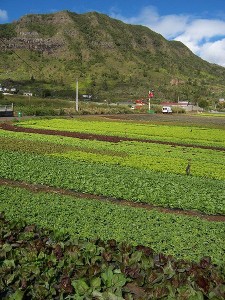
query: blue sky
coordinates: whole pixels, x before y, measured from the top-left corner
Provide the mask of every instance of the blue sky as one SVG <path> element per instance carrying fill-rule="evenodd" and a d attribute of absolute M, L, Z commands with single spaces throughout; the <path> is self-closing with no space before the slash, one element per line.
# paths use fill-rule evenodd
<path fill-rule="evenodd" d="M 161 34 L 168 40 L 179 40 L 189 47 L 193 52 L 207 61 L 221 65 L 225 67 L 225 0 L 190 0 L 186 1 L 178 0 L 108 0 L 0 0 L 0 23 L 8 23 L 17 20 L 21 17 L 26 14 L 53 13 L 62 10 L 67 10 L 78 13 L 84 13 L 90 11 L 95 11 L 106 14 L 112 17 L 123 21 L 130 24 L 141 24 Z"/>

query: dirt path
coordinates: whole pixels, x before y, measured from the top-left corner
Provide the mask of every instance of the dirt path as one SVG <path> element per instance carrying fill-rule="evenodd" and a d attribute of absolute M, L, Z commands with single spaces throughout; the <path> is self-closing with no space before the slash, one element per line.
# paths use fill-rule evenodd
<path fill-rule="evenodd" d="M 69 137 L 82 139 L 97 140 L 101 141 L 117 143 L 121 141 L 137 141 L 147 143 L 153 143 L 169 145 L 175 146 L 179 146 L 195 148 L 207 149 L 221 151 L 225 151 L 225 147 L 206 146 L 190 144 L 180 143 L 161 141 L 145 139 L 130 138 L 124 137 L 115 136 L 101 135 L 90 133 L 82 133 L 78 132 L 62 131 L 56 130 L 40 129 L 28 128 L 17 126 L 15 126 L 9 123 L 0 123 L 0 129 L 17 132 L 33 133 L 38 134 L 55 135 Z"/>
<path fill-rule="evenodd" d="M 99 201 L 106 202 L 106 201 L 120 205 L 138 208 L 143 208 L 147 210 L 152 210 L 154 209 L 160 212 L 171 214 L 191 216 L 192 217 L 198 217 L 205 220 L 213 222 L 225 222 L 225 216 L 221 215 L 209 215 L 201 213 L 196 211 L 188 210 L 165 208 L 158 206 L 153 206 L 153 205 L 141 202 L 133 202 L 125 200 L 112 198 L 108 197 L 94 195 L 92 194 L 75 192 L 75 191 L 58 188 L 42 185 L 34 184 L 30 184 L 25 182 L 15 181 L 7 179 L 0 178 L 0 185 L 7 185 L 5 186 L 24 188 L 35 193 L 39 193 L 41 192 L 48 193 L 52 193 L 60 195 L 67 195 L 79 198 L 94 199 Z"/>
<path fill-rule="evenodd" d="M 175 113 L 171 115 L 169 114 L 162 114 L 158 113 L 156 114 L 120 114 L 104 116 L 104 118 L 109 119 L 121 121 L 142 122 L 151 122 L 159 124 L 170 125 L 192 126 L 203 127 L 225 128 L 225 113 L 219 113 L 212 115 L 205 116 L 201 114 L 177 114 Z"/>

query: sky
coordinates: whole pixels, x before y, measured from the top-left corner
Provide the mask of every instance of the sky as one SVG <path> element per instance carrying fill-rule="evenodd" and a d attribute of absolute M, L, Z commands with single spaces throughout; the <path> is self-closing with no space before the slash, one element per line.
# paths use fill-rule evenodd
<path fill-rule="evenodd" d="M 96 11 L 130 24 L 143 25 L 160 34 L 167 39 L 181 41 L 194 53 L 205 60 L 225 67 L 225 0 L 18 0 L 0 0 L 0 24 L 10 23 L 27 14 L 35 14 L 52 13 L 63 10 L 67 10 L 77 13 L 84 13 L 92 11 Z"/>

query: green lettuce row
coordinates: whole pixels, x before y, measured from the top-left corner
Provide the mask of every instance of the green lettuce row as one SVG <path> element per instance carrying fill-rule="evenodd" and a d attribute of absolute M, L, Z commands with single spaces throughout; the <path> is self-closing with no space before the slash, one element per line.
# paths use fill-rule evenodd
<path fill-rule="evenodd" d="M 225 147 L 225 131 L 222 129 L 208 128 L 189 126 L 166 125 L 152 124 L 148 123 L 132 122 L 100 121 L 83 119 L 81 118 L 72 120 L 58 119 L 26 120 L 28 121 L 19 122 L 18 125 L 21 126 L 33 128 L 50 129 L 66 131 L 74 131 L 88 133 L 94 133 L 104 135 L 121 136 L 142 139 L 149 139 L 191 144 L 202 145 L 208 145 L 221 147 Z"/>
<path fill-rule="evenodd" d="M 205 149 L 182 147 L 175 147 L 166 145 L 154 144 L 149 144 L 138 142 L 127 142 L 113 143 L 97 141 L 82 140 L 63 137 L 39 135 L 34 134 L 6 132 L 0 131 L 0 149 L 5 150 L 14 151 L 33 152 L 65 157 L 75 160 L 79 160 L 109 164 L 119 164 L 119 165 L 170 173 L 181 174 L 185 174 L 185 170 L 187 165 L 187 161 L 191 158 L 191 174 L 195 176 L 200 176 L 208 178 L 225 179 L 225 166 L 224 153 L 220 151 L 216 151 Z"/>
<path fill-rule="evenodd" d="M 69 159 L 44 156 L 40 155 L 15 152 L 8 152 L 0 151 L 0 177 L 23 181 L 33 183 L 43 184 L 97 195 L 101 195 L 124 199 L 132 201 L 139 201 L 171 208 L 192 209 L 211 214 L 225 214 L 225 182 L 221 180 L 217 180 L 180 175 L 162 173 L 115 165 L 108 165 L 88 162 L 74 161 Z"/>
<path fill-rule="evenodd" d="M 157 252 L 173 255 L 177 258 L 199 261 L 202 256 L 210 256 L 215 264 L 224 265 L 225 261 L 225 238 L 224 223 L 209 222 L 195 217 L 180 216 L 160 213 L 156 211 L 146 211 L 148 210 L 117 205 L 107 202 L 102 202 L 92 199 L 80 199 L 68 196 L 64 196 L 47 193 L 35 193 L 19 188 L 13 188 L 5 186 L 0 186 L 0 211 L 4 211 L 7 218 L 13 220 L 25 220 L 30 224 L 36 224 L 42 227 L 52 229 L 59 235 L 64 235 L 68 232 L 74 238 L 78 237 L 83 238 L 100 238 L 104 240 L 113 239 L 120 241 L 126 241 L 134 245 L 140 244 L 149 246 Z"/>

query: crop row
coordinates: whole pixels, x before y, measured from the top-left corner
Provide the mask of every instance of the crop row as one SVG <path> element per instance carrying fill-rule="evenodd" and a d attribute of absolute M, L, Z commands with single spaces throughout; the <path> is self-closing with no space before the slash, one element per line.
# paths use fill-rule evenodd
<path fill-rule="evenodd" d="M 81 199 L 53 194 L 47 193 L 35 193 L 19 188 L 13 188 L 4 186 L 0 186 L 0 211 L 4 211 L 7 218 L 14 220 L 25 220 L 30 224 L 34 223 L 40 226 L 54 230 L 58 234 L 65 234 L 68 232 L 72 237 L 89 238 L 100 238 L 104 240 L 115 239 L 118 241 L 127 241 L 134 245 L 140 244 L 152 247 L 156 251 L 173 255 L 177 258 L 187 259 L 197 261 L 203 256 L 210 256 L 214 263 L 221 265 L 225 263 L 225 240 L 224 224 L 205 221 L 194 217 L 180 216 L 160 213 L 156 211 L 147 211 L 143 209 L 121 206 L 107 202 L 102 202 L 92 199 Z"/>
<path fill-rule="evenodd" d="M 199 176 L 207 178 L 225 179 L 225 167 L 224 152 L 205 149 L 192 148 L 148 143 L 125 141 L 118 143 L 114 143 L 91 140 L 82 140 L 63 137 L 22 133 L 10 132 L 0 130 L 0 149 L 2 150 L 27 152 L 45 154 L 65 157 L 73 160 L 102 163 L 107 164 L 114 164 L 142 169 L 146 169 L 168 173 L 185 174 L 185 170 L 188 160 L 191 160 L 191 174 L 194 176 Z"/>
<path fill-rule="evenodd" d="M 180 300 L 187 299 L 211 299 L 224 300 L 225 294 L 224 269 L 212 263 L 209 257 L 203 257 L 199 263 L 181 260 L 177 260 L 173 257 L 155 253 L 151 248 L 142 245 L 132 246 L 124 242 L 119 243 L 114 240 L 104 241 L 100 239 L 95 240 L 79 239 L 73 240 L 67 235 L 58 240 L 51 230 L 22 222 L 11 222 L 1 213 L 0 216 L 1 256 L 0 272 L 1 276 L 0 285 L 0 296 L 1 300 L 12 299 L 43 299 L 47 300 L 70 299 L 109 299 L 126 300 L 143 299 L 147 300 L 164 298 Z"/>
<path fill-rule="evenodd" d="M 30 120 L 17 123 L 20 126 L 35 128 L 50 129 L 81 132 L 88 133 L 95 133 L 103 135 L 107 135 L 127 137 L 142 139 L 148 139 L 174 142 L 201 145 L 205 145 L 225 147 L 225 131 L 222 129 L 217 129 L 198 127 L 190 126 L 164 125 L 145 123 L 118 122 L 112 121 L 91 121 L 82 118 L 78 119 L 69 120 L 61 119 L 39 120 Z"/>
<path fill-rule="evenodd" d="M 132 201 L 140 201 L 166 207 L 198 210 L 206 213 L 215 214 L 225 214 L 225 182 L 221 180 L 210 179 L 198 177 L 156 172 L 142 169 L 116 165 L 72 160 L 71 159 L 30 153 L 26 153 L 5 151 L 0 151 L 0 177 L 9 179 L 41 184 L 75 190 L 76 191 L 125 199 Z"/>

